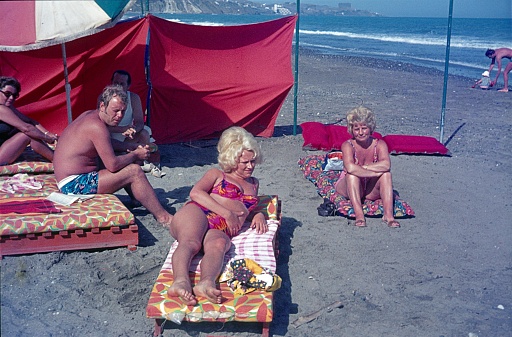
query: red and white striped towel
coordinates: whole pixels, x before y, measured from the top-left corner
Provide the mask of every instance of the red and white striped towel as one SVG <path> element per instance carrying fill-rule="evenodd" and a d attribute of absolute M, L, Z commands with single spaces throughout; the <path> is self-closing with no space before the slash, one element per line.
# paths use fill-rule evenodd
<path fill-rule="evenodd" d="M 275 273 L 276 271 L 276 260 L 273 242 L 278 228 L 279 222 L 275 220 L 267 220 L 269 230 L 263 234 L 257 234 L 255 230 L 250 228 L 250 223 L 246 222 L 242 227 L 241 232 L 236 236 L 232 238 L 232 246 L 224 258 L 224 272 L 229 265 L 230 261 L 237 259 L 249 258 L 256 262 L 261 266 Z M 172 256 L 179 244 L 176 240 L 171 247 L 169 253 L 161 270 L 172 270 Z M 200 263 L 202 256 L 199 254 L 193 258 L 189 271 L 199 273 L 200 271 Z"/>

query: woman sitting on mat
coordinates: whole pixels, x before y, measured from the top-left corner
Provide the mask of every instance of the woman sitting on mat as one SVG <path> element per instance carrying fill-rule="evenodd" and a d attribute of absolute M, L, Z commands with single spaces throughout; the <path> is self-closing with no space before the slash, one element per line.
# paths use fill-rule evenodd
<path fill-rule="evenodd" d="M 21 90 L 21 86 L 18 80 L 12 77 L 0 76 L 0 165 L 12 164 L 23 152 L 29 144 L 34 151 L 50 161 L 53 161 L 53 150 L 46 144 L 52 144 L 57 140 L 57 136 L 47 130 L 38 122 L 24 115 L 14 107 L 14 102 L 19 96 Z"/>
<path fill-rule="evenodd" d="M 352 135 L 352 139 L 347 140 L 342 145 L 344 168 L 340 177 L 335 186 L 336 191 L 341 195 L 350 199 L 356 217 L 355 226 L 365 227 L 366 223 L 362 203 L 365 199 L 372 200 L 382 199 L 384 211 L 383 220 L 389 227 L 400 227 L 399 223 L 394 219 L 394 199 L 392 182 L 390 157 L 386 143 L 371 136 L 376 126 L 375 116 L 370 109 L 361 106 L 350 111 L 346 115 L 348 132 Z"/>
<path fill-rule="evenodd" d="M 232 127 L 223 132 L 218 144 L 218 162 L 221 169 L 213 168 L 207 171 L 203 177 L 195 184 L 190 193 L 190 200 L 175 214 L 170 227 L 170 233 L 179 243 L 177 248 L 173 254 L 172 263 L 174 282 L 168 290 L 169 296 L 179 297 L 186 305 L 196 305 L 198 296 L 204 297 L 213 303 L 221 303 L 221 292 L 216 286 L 216 280 L 221 273 L 224 256 L 231 246 L 230 238 L 238 234 L 244 222 L 258 202 L 258 196 L 259 181 L 252 176 L 255 166 L 262 161 L 261 151 L 254 137 L 241 127 Z M 201 251 L 204 253 L 201 264 L 201 272 L 200 281 L 192 288 L 189 276 L 189 268 L 192 258 Z M 256 213 L 252 218 L 251 227 L 259 234 L 267 232 L 268 228 L 265 217 L 263 213 Z"/>

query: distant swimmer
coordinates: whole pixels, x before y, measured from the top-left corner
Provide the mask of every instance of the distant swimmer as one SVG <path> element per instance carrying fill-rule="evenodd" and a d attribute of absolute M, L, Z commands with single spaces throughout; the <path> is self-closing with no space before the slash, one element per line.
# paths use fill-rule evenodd
<path fill-rule="evenodd" d="M 491 58 L 491 63 L 488 71 L 490 74 L 496 61 L 498 65 L 497 73 L 494 81 L 491 81 L 490 85 L 493 86 L 496 84 L 498 79 L 501 72 L 502 64 L 502 59 L 505 58 L 512 60 L 512 49 L 508 48 L 499 48 L 495 50 L 491 49 L 488 49 L 485 54 L 487 57 Z M 504 84 L 504 88 L 497 91 L 502 92 L 508 92 L 508 76 L 512 68 L 512 62 L 509 61 L 503 72 Z"/>

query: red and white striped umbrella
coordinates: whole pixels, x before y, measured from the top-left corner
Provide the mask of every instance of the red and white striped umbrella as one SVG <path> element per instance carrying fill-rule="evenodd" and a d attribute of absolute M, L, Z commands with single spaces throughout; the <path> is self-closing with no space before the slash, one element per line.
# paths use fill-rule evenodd
<path fill-rule="evenodd" d="M 108 0 L 54 1 L 42 0 L 2 1 L 0 3 L 0 12 L 2 16 L 0 23 L 0 50 L 9 51 L 20 51 L 40 48 L 73 40 L 82 36 L 89 35 L 114 25 L 133 4 L 137 0 Z"/>
<path fill-rule="evenodd" d="M 71 124 L 72 118 L 70 95 L 71 88 L 68 79 L 65 43 L 84 36 L 93 34 L 102 30 L 113 26 L 124 14 L 136 0 L 84 0 L 78 1 L 70 0 L 62 1 L 36 0 L 8 1 L 0 0 L 0 12 L 2 16 L 0 23 L 0 51 L 16 52 L 37 49 L 61 43 L 62 50 L 68 120 Z"/>

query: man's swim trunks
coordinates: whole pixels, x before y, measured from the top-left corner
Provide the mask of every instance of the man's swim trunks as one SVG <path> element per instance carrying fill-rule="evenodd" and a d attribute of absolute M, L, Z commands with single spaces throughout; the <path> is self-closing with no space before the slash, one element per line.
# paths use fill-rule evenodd
<path fill-rule="evenodd" d="M 67 194 L 96 194 L 98 186 L 98 172 L 94 171 L 93 172 L 77 175 L 73 175 L 66 178 L 62 180 L 57 184 L 62 193 Z"/>

